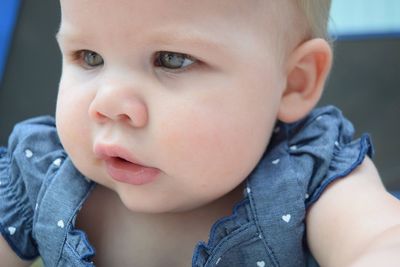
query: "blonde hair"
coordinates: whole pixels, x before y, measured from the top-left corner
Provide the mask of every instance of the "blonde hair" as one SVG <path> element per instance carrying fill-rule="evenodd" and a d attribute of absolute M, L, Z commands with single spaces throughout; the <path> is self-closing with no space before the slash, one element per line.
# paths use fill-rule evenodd
<path fill-rule="evenodd" d="M 309 38 L 323 38 L 329 41 L 328 28 L 329 17 L 331 2 L 331 0 L 298 0 L 298 5 L 302 10 L 307 20 L 308 27 L 309 33 L 308 32 Z"/>

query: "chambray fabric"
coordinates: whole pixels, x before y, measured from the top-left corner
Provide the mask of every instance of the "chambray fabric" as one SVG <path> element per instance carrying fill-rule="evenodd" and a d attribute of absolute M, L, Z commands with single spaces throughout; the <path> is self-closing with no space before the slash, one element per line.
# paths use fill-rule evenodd
<path fill-rule="evenodd" d="M 267 267 L 273 266 L 290 267 L 307 266 L 309 253 L 305 239 L 305 216 L 307 208 L 315 202 L 330 183 L 345 176 L 361 164 L 366 155 L 371 156 L 373 151 L 368 135 L 364 135 L 359 139 L 353 140 L 354 130 L 350 122 L 346 120 L 338 109 L 330 106 L 316 109 L 306 118 L 294 124 L 277 123 L 270 144 L 259 163 L 246 180 L 246 187 L 243 199 L 233 209 L 232 215 L 221 219 L 213 224 L 208 242 L 199 242 L 193 252 L 192 266 L 244 266 Z M 23 259 L 31 259 L 41 255 L 46 266 L 95 266 L 91 261 L 95 252 L 83 231 L 75 228 L 75 219 L 81 207 L 95 185 L 84 177 L 74 166 L 62 147 L 57 135 L 53 117 L 39 117 L 18 124 L 10 137 L 8 147 L 0 149 L 0 231 L 15 252 Z"/>

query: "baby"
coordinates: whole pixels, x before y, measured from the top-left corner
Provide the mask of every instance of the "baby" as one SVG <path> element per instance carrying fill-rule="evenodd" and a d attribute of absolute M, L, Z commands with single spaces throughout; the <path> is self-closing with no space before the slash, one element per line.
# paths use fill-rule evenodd
<path fill-rule="evenodd" d="M 252 266 L 306 266 L 313 257 L 322 266 L 398 266 L 400 261 L 400 203 L 386 192 L 371 160 L 372 148 L 367 134 L 353 141 L 353 127 L 335 107 L 314 108 L 320 97 L 332 62 L 331 47 L 325 37 L 330 0 L 290 0 L 61 0 L 62 20 L 57 38 L 64 59 L 57 103 L 56 118 L 39 117 L 18 124 L 11 135 L 7 147 L 0 150 L 0 249 L 1 266 L 26 266 L 39 255 L 46 266 Z"/>

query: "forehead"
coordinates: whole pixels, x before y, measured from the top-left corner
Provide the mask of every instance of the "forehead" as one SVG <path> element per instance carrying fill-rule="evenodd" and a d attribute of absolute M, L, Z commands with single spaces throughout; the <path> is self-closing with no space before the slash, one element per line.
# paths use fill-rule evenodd
<path fill-rule="evenodd" d="M 149 0 L 61 0 L 62 18 L 62 26 L 70 26 L 79 25 L 79 27 L 91 27 L 107 29 L 112 26 L 115 31 L 118 24 L 119 29 L 129 28 L 132 31 L 139 31 L 149 27 L 164 25 L 182 25 L 186 24 L 191 25 L 205 25 L 213 24 L 214 27 L 230 25 L 230 28 L 241 26 L 247 26 L 249 30 L 261 28 L 268 28 L 273 22 L 274 12 L 270 11 L 275 8 L 271 3 L 280 1 L 256 0 Z"/>
<path fill-rule="evenodd" d="M 255 51 L 261 53 L 275 54 L 274 57 L 280 58 L 285 52 L 282 43 L 282 34 L 288 35 L 284 25 L 288 19 L 284 14 L 286 0 L 147 0 L 61 0 L 62 20 L 58 36 L 61 44 L 70 43 L 78 43 L 92 46 L 95 41 L 96 49 L 107 47 L 122 51 L 137 45 L 150 49 L 161 44 L 171 45 L 179 44 L 187 48 L 195 46 L 201 48 L 219 48 L 208 51 L 217 53 L 221 52 L 240 53 Z M 181 51 L 189 53 L 192 51 Z"/>
<path fill-rule="evenodd" d="M 62 10 L 66 12 L 93 14 L 100 11 L 105 12 L 111 15 L 116 13 L 129 15 L 132 19 L 132 14 L 141 15 L 137 12 L 153 12 L 162 11 L 166 15 L 172 14 L 187 15 L 192 15 L 190 14 L 182 13 L 182 11 L 191 11 L 192 14 L 199 13 L 230 13 L 231 15 L 235 14 L 239 17 L 248 11 L 253 12 L 259 9 L 261 4 L 265 4 L 270 1 L 252 0 L 200 0 L 202 1 L 194 0 L 121 0 L 60 0 Z"/>

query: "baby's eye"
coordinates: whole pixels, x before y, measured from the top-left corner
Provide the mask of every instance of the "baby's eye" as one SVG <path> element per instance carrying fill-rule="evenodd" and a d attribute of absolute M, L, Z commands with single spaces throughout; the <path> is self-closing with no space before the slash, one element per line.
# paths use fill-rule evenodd
<path fill-rule="evenodd" d="M 80 57 L 85 65 L 91 68 L 99 66 L 104 64 L 104 60 L 103 60 L 102 56 L 97 53 L 93 51 L 87 50 L 83 50 L 81 51 L 80 52 Z"/>
<path fill-rule="evenodd" d="M 197 60 L 185 54 L 173 52 L 161 51 L 156 54 L 155 60 L 155 64 L 156 66 L 168 69 L 172 69 L 172 70 L 185 68 L 197 62 Z"/>

